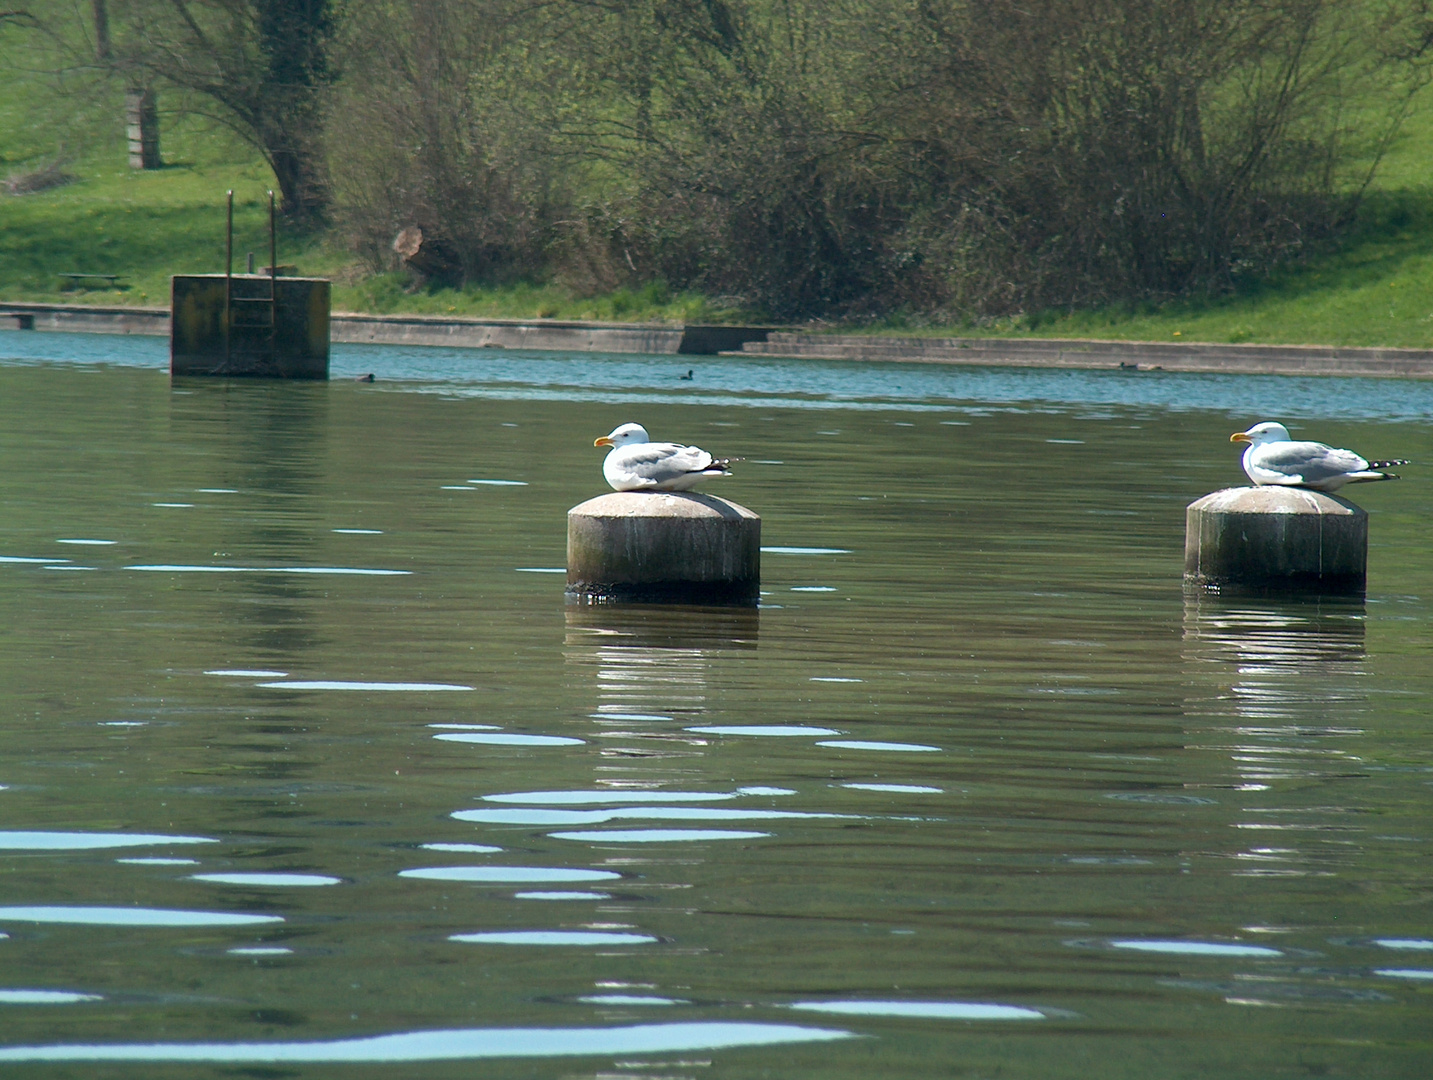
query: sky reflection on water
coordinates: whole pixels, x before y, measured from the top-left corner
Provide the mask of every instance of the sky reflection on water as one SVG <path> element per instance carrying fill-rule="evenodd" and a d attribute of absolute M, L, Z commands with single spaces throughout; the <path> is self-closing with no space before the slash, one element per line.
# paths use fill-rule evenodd
<path fill-rule="evenodd" d="M 255 1063 L 397 1063 L 514 1057 L 529 1058 L 663 1053 L 829 1041 L 852 1037 L 847 1031 L 777 1024 L 719 1022 L 696 1022 L 599 1028 L 497 1028 L 417 1032 L 330 1041 L 283 1042 L 84 1044 L 0 1047 L 0 1062 L 208 1062 L 226 1064 Z"/>

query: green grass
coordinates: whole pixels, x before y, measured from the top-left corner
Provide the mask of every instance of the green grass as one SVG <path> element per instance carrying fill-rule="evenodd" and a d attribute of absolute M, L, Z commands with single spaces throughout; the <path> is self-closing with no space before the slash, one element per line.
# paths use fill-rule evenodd
<path fill-rule="evenodd" d="M 126 166 L 119 86 L 94 86 L 81 96 L 59 97 L 41 76 L 0 75 L 0 175 L 15 175 L 61 157 L 77 183 L 17 198 L 0 192 L 0 299 L 107 304 L 166 305 L 170 274 L 223 271 L 225 189 L 235 190 L 235 268 L 242 270 L 248 250 L 267 263 L 267 190 L 273 180 L 253 150 L 219 128 L 171 114 L 163 116 L 164 170 L 137 173 Z M 979 323 L 941 324 L 898 314 L 864 326 L 822 325 L 821 330 L 930 336 L 1094 337 L 1132 340 L 1433 347 L 1433 179 L 1426 164 L 1433 155 L 1433 92 L 1425 92 L 1366 198 L 1357 223 L 1337 247 L 1267 280 L 1247 283 L 1230 296 L 1156 305 L 1038 313 Z M 328 234 L 299 232 L 281 224 L 278 261 L 334 280 L 336 310 L 617 321 L 728 322 L 759 317 L 690 292 L 675 293 L 660 282 L 590 297 L 553 282 L 524 282 L 496 287 L 408 291 L 405 274 L 371 275 Z M 119 288 L 64 291 L 59 273 L 120 273 Z M 0 37 L 0 70 L 15 57 L 19 36 Z"/>
<path fill-rule="evenodd" d="M 395 272 L 365 277 L 351 284 L 341 284 L 335 287 L 335 306 L 344 310 L 380 313 L 452 314 L 496 318 L 542 318 L 628 322 L 730 322 L 743 316 L 739 309 L 716 307 L 703 295 L 693 292 L 674 293 L 662 282 L 652 282 L 638 289 L 622 289 L 596 296 L 583 296 L 558 284 L 524 282 L 496 287 L 471 286 L 409 292 L 407 275 Z"/>
<path fill-rule="evenodd" d="M 218 160 L 176 164 L 154 172 L 131 171 L 116 149 L 68 166 L 80 179 L 72 185 L 20 197 L 0 196 L 0 299 L 101 304 L 167 304 L 170 274 L 223 272 L 225 253 L 225 190 L 235 190 L 235 271 L 242 271 L 252 250 L 259 266 L 268 265 L 267 188 L 272 182 L 263 164 L 232 143 Z M 590 298 L 556 284 L 523 282 L 503 286 L 407 291 L 407 274 L 368 275 L 326 235 L 298 233 L 280 220 L 278 262 L 297 266 L 300 273 L 333 277 L 335 309 L 382 313 L 460 314 L 470 316 L 676 322 L 729 321 L 741 313 L 716 307 L 698 293 L 675 293 L 659 281 Z M 59 275 L 66 272 L 120 274 L 119 288 L 67 289 Z M 164 143 L 181 158 L 195 135 L 181 131 Z"/>

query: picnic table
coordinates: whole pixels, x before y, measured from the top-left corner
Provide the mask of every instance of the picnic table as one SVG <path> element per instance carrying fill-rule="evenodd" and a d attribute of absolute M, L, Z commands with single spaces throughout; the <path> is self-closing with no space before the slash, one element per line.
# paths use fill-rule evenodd
<path fill-rule="evenodd" d="M 90 287 L 89 282 L 104 282 L 106 288 L 115 288 L 121 275 L 117 274 L 66 272 L 62 272 L 57 275 L 62 281 L 61 291 L 71 291 L 82 286 Z"/>

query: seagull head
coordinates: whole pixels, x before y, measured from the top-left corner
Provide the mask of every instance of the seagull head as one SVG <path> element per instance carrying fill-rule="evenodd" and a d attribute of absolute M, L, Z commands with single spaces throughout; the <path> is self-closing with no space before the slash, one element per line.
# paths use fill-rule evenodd
<path fill-rule="evenodd" d="M 609 435 L 597 438 L 594 442 L 594 446 L 621 447 L 627 445 L 645 443 L 650 441 L 648 433 L 641 425 L 634 423 L 625 423 L 614 429 Z"/>
<path fill-rule="evenodd" d="M 1261 422 L 1242 432 L 1233 433 L 1230 437 L 1230 441 L 1259 445 L 1272 442 L 1285 442 L 1290 441 L 1290 435 L 1288 431 L 1283 425 L 1276 422 Z"/>

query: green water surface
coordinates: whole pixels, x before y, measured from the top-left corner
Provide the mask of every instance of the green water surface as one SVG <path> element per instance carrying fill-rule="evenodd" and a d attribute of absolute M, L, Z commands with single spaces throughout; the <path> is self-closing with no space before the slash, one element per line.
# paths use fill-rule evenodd
<path fill-rule="evenodd" d="M 1180 583 L 1184 505 L 1241 479 L 1227 433 L 1278 415 L 1240 415 L 1195 379 L 1164 402 L 1095 401 L 1094 383 L 1062 383 L 1023 403 L 931 389 L 881 396 L 902 369 L 876 367 L 846 401 L 822 399 L 821 373 L 853 379 L 852 367 L 807 365 L 799 385 L 682 398 L 578 357 L 570 378 L 523 383 L 521 356 L 500 378 L 402 375 L 361 383 L 176 382 L 153 366 L 21 359 L 0 365 L 0 557 L 0 592 L 0 1073 L 47 1076 L 1275 1078 L 1428 1076 L 1433 1067 L 1433 761 L 1432 468 L 1409 466 L 1404 482 L 1350 491 L 1372 515 L 1368 600 L 1295 603 L 1185 596 Z M 595 438 L 625 420 L 745 461 L 711 490 L 761 513 L 765 546 L 764 562 L 761 610 L 581 608 L 563 600 L 565 509 L 603 490 Z M 1356 415 L 1300 416 L 1306 435 L 1433 464 L 1433 416 L 1380 423 L 1377 399 Z M 270 919 L 172 925 L 132 925 L 134 908 Z M 333 1041 L 409 1034 L 397 1051 L 362 1045 L 335 1063 Z M 461 880 L 520 867 L 543 881 Z M 1383 384 L 1390 414 L 1421 390 Z M 353 352 L 344 363 L 382 371 L 383 354 Z"/>

